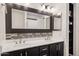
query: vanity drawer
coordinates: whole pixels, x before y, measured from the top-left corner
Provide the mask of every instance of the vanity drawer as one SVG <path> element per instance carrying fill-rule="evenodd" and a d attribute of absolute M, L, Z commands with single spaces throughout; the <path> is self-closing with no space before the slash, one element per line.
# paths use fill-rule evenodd
<path fill-rule="evenodd" d="M 44 52 L 40 53 L 40 56 L 48 56 L 49 55 L 48 52 Z"/>
<path fill-rule="evenodd" d="M 40 53 L 44 52 L 48 52 L 48 46 L 47 45 L 45 46 L 41 46 L 40 49 Z"/>

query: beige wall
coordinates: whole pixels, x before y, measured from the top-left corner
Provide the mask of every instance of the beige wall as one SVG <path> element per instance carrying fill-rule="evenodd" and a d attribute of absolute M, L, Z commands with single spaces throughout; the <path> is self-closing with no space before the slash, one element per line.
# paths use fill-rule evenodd
<path fill-rule="evenodd" d="M 0 46 L 2 46 L 2 44 L 4 41 L 5 40 L 5 6 L 0 5 Z M 0 52 L 1 52 L 1 49 L 0 49 Z M 1 47 L 0 47 L 1 48 Z"/>
<path fill-rule="evenodd" d="M 62 30 L 60 31 L 53 31 L 53 34 L 52 39 L 55 40 L 64 40 L 64 55 L 68 55 L 69 53 L 68 52 L 69 46 L 68 48 L 69 43 L 67 42 L 69 42 L 68 35 L 68 19 L 69 21 L 68 12 L 69 12 L 68 9 L 68 4 L 62 3 L 64 4 L 60 3 L 62 4 L 57 4 L 55 5 L 57 9 L 58 7 L 59 11 L 60 9 L 62 13 Z"/>

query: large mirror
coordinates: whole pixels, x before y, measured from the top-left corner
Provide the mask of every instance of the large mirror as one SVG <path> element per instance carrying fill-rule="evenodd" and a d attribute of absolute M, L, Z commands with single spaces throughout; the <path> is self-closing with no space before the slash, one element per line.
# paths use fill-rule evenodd
<path fill-rule="evenodd" d="M 33 8 L 21 6 L 22 5 L 11 4 L 7 3 L 6 6 L 7 10 L 6 17 L 6 33 L 24 33 L 29 32 L 27 33 L 31 32 L 29 33 L 35 32 L 33 33 L 38 32 L 51 32 L 53 28 L 53 22 L 52 24 L 53 21 L 52 14 L 47 12 L 41 11 Z"/>
<path fill-rule="evenodd" d="M 12 28 L 15 29 L 50 29 L 50 16 L 39 14 L 31 12 L 25 11 L 14 9 L 12 9 Z"/>

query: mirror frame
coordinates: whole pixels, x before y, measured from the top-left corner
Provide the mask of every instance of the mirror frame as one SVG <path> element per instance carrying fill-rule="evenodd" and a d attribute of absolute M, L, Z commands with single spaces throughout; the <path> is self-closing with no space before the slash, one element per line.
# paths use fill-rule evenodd
<path fill-rule="evenodd" d="M 60 16 L 53 16 L 54 20 L 54 24 L 53 31 L 61 31 L 62 29 L 62 15 Z M 54 26 L 55 28 L 55 20 L 56 22 L 55 18 L 60 18 L 57 20 L 60 20 L 60 25 L 59 23 L 60 28 L 56 28 L 55 30 Z"/>
<path fill-rule="evenodd" d="M 53 24 L 54 20 L 51 13 L 46 12 L 38 10 L 33 8 L 27 7 L 21 6 L 23 5 L 19 5 L 12 3 L 6 3 L 6 12 L 7 12 L 5 16 L 6 18 L 6 33 L 34 33 L 47 32 L 52 32 L 54 23 Z M 12 29 L 12 9 L 11 11 L 12 7 L 14 9 L 22 10 L 23 11 L 27 11 L 39 14 L 46 15 L 50 16 L 50 29 Z"/>

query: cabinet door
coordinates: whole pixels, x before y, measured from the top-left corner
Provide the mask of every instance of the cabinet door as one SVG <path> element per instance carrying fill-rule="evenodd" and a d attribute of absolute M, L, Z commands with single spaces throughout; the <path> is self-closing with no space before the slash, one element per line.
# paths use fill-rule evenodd
<path fill-rule="evenodd" d="M 63 56 L 64 54 L 64 46 L 63 42 L 59 43 L 58 44 L 58 56 Z"/>
<path fill-rule="evenodd" d="M 22 53 L 19 51 L 15 51 L 13 52 L 7 52 L 0 55 L 2 56 L 22 56 Z"/>
<path fill-rule="evenodd" d="M 36 48 L 31 48 L 27 50 L 27 56 L 39 56 L 39 47 L 34 47 Z"/>
<path fill-rule="evenodd" d="M 62 42 L 58 43 L 57 43 L 50 45 L 50 56 L 63 56 L 64 54 L 64 43 Z"/>
<path fill-rule="evenodd" d="M 57 56 L 56 45 L 57 44 L 54 44 L 50 45 L 50 56 Z"/>
<path fill-rule="evenodd" d="M 22 53 L 19 51 L 15 51 L 17 52 L 12 52 L 11 51 L 10 56 L 22 56 Z"/>

